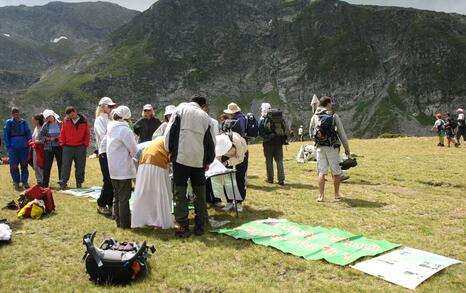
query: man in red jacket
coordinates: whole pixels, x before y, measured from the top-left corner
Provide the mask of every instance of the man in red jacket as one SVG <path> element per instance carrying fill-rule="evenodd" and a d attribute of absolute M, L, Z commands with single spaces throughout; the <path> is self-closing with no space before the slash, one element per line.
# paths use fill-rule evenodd
<path fill-rule="evenodd" d="M 74 107 L 67 107 L 65 111 L 66 115 L 61 128 L 59 139 L 59 144 L 63 149 L 62 160 L 61 189 L 66 189 L 70 175 L 72 162 L 74 161 L 75 167 L 76 187 L 81 188 L 85 178 L 86 150 L 89 145 L 90 139 L 90 132 L 88 123 L 84 116 L 78 113 Z"/>

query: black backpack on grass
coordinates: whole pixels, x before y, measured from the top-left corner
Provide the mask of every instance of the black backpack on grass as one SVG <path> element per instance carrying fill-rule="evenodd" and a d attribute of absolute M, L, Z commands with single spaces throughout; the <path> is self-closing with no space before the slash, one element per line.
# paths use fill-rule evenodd
<path fill-rule="evenodd" d="M 148 259 L 150 256 L 149 249 L 152 253 L 156 252 L 154 246 L 148 246 L 145 241 L 140 245 L 134 242 L 119 242 L 111 238 L 105 239 L 98 248 L 93 243 L 96 232 L 86 234 L 83 238 L 83 243 L 86 247 L 86 251 L 83 260 L 85 261 L 86 271 L 90 276 L 90 280 L 97 284 L 123 285 L 148 272 Z"/>

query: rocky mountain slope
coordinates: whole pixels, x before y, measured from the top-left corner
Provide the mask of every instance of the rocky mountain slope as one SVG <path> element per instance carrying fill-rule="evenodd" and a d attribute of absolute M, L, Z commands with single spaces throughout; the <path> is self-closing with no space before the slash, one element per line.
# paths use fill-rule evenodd
<path fill-rule="evenodd" d="M 138 12 L 127 9 L 114 4 L 102 2 L 72 3 L 52 2 L 46 5 L 30 7 L 23 6 L 12 6 L 0 7 L 0 97 L 6 97 L 14 95 L 23 91 L 40 78 L 42 72 L 54 65 L 68 61 L 70 57 L 82 53 L 90 47 L 98 44 L 107 39 L 112 32 L 135 16 Z"/>
<path fill-rule="evenodd" d="M 211 109 L 215 115 L 231 101 L 236 101 L 246 111 L 258 113 L 260 102 L 267 101 L 283 109 L 290 125 L 308 124 L 311 115 L 309 103 L 313 94 L 334 96 L 351 136 L 370 137 L 389 132 L 413 134 L 426 134 L 433 113 L 466 105 L 466 16 L 392 7 L 358 6 L 335 0 L 272 0 L 266 1 L 244 0 L 159 0 L 150 9 L 139 15 L 111 35 L 107 47 L 76 58 L 70 64 L 55 69 L 36 84 L 20 99 L 13 102 L 21 104 L 30 103 L 38 109 L 47 105 L 40 97 L 46 95 L 61 98 L 55 103 L 58 108 L 72 102 L 90 113 L 99 97 L 106 95 L 115 96 L 119 102 L 138 107 L 147 102 L 152 102 L 160 109 L 167 104 L 184 100 L 194 93 L 206 94 L 210 99 Z"/>

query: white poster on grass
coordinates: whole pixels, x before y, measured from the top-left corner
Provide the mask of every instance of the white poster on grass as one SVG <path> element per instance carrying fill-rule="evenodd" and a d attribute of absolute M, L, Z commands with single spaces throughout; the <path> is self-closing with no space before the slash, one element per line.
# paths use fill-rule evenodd
<path fill-rule="evenodd" d="M 358 263 L 351 267 L 366 273 L 383 279 L 387 281 L 401 286 L 410 289 L 414 290 L 417 286 L 430 277 L 445 268 L 451 265 L 461 263 L 461 261 L 420 250 L 407 247 L 390 252 L 363 262 Z"/>

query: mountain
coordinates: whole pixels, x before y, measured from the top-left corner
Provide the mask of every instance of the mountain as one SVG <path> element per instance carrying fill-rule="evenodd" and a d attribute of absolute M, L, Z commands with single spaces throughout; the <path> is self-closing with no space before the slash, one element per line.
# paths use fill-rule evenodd
<path fill-rule="evenodd" d="M 11 96 L 23 91 L 40 78 L 42 72 L 54 65 L 66 62 L 73 56 L 84 53 L 88 49 L 99 44 L 108 38 L 111 33 L 135 16 L 138 12 L 121 7 L 115 4 L 100 2 L 66 3 L 60 2 L 52 2 L 46 5 L 30 7 L 23 6 L 12 6 L 0 7 L 0 97 Z"/>
<path fill-rule="evenodd" d="M 105 48 L 90 52 L 52 71 L 29 89 L 25 96 L 15 102 L 33 104 L 38 110 L 48 104 L 39 98 L 45 94 L 60 98 L 56 106 L 73 103 L 90 113 L 99 97 L 106 95 L 115 96 L 119 102 L 138 107 L 147 102 L 152 102 L 160 109 L 167 104 L 185 100 L 195 92 L 209 96 L 212 113 L 219 113 L 231 101 L 236 101 L 245 110 L 257 113 L 261 102 L 267 101 L 283 110 L 290 125 L 308 124 L 311 116 L 310 103 L 313 94 L 334 96 L 348 132 L 353 136 L 370 137 L 389 132 L 421 135 L 426 134 L 434 112 L 453 109 L 466 103 L 466 16 L 404 8 L 352 5 L 338 0 L 272 0 L 266 1 L 244 0 L 159 0 L 148 10 L 137 16 L 112 34 Z"/>

